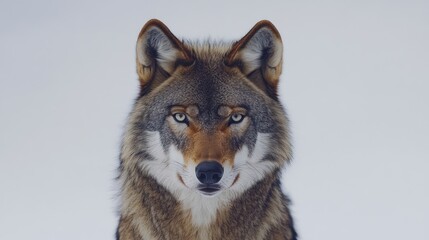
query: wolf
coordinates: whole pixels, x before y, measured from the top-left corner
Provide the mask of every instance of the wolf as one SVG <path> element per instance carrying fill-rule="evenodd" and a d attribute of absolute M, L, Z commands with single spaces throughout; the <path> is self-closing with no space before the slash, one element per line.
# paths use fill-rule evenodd
<path fill-rule="evenodd" d="M 282 71 L 283 45 L 279 32 L 270 21 L 261 20 L 242 38 L 236 42 L 179 40 L 161 21 L 154 19 L 146 23 L 138 36 L 136 50 L 136 60 L 140 91 L 127 122 L 121 148 L 119 169 L 120 197 L 119 222 L 116 233 L 117 240 L 158 239 L 191 240 L 195 239 L 228 240 L 246 239 L 255 240 L 269 239 L 296 240 L 297 236 L 289 208 L 290 202 L 281 189 L 281 171 L 292 158 L 288 120 L 277 94 L 280 75 Z"/>

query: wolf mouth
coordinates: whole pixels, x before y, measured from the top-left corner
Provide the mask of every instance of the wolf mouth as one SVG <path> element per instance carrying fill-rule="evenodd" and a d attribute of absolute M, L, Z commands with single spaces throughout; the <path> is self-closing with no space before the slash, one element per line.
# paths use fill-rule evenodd
<path fill-rule="evenodd" d="M 202 192 L 202 194 L 210 196 L 213 195 L 221 189 L 221 187 L 217 184 L 200 184 L 197 189 L 201 192 Z"/>

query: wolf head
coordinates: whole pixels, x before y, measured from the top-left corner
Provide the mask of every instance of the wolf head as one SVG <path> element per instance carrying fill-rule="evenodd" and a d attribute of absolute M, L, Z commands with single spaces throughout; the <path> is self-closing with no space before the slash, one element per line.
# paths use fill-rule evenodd
<path fill-rule="evenodd" d="M 246 190 L 269 174 L 275 174 L 291 158 L 291 148 L 289 143 L 288 122 L 283 109 L 277 97 L 278 83 L 282 68 L 283 47 L 280 34 L 270 21 L 260 21 L 239 41 L 230 43 L 220 42 L 190 42 L 178 40 L 160 20 L 151 20 L 143 28 L 138 37 L 136 50 L 137 54 L 136 61 L 141 90 L 129 119 L 122 147 L 121 160 L 122 173 L 131 177 L 136 171 L 150 176 L 180 199 L 195 194 L 207 198 L 225 195 L 236 196 Z"/>

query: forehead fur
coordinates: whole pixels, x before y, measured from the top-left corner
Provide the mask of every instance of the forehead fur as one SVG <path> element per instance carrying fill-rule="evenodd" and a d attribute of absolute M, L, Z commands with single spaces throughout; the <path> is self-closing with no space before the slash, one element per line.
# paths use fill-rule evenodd
<path fill-rule="evenodd" d="M 221 61 L 223 61 L 226 55 L 230 50 L 234 42 L 204 40 L 206 41 L 191 41 L 185 40 L 184 43 L 191 51 L 196 60 L 210 64 L 218 63 Z"/>

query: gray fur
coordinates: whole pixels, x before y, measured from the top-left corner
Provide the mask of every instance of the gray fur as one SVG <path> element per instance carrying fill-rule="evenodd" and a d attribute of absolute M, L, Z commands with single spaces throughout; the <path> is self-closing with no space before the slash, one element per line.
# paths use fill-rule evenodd
<path fill-rule="evenodd" d="M 285 112 L 276 95 L 264 88 L 259 87 L 252 81 L 260 81 L 262 75 L 257 73 L 244 73 L 239 66 L 229 66 L 225 64 L 225 59 L 233 47 L 233 43 L 223 42 L 186 42 L 182 45 L 192 53 L 193 63 L 189 66 L 181 66 L 177 64 L 177 68 L 170 74 L 162 74 L 162 69 L 156 68 L 152 70 L 157 72 L 151 81 L 143 81 L 146 85 L 142 86 L 142 91 L 129 117 L 122 147 L 120 175 L 122 201 L 121 218 L 118 230 L 118 239 L 124 240 L 149 238 L 158 239 L 229 239 L 278 239 L 295 240 L 296 236 L 288 207 L 289 201 L 281 191 L 279 180 L 282 167 L 291 159 L 291 147 L 289 139 L 288 121 Z M 261 161 L 268 161 L 275 164 L 275 169 L 239 196 L 234 197 L 228 205 L 218 210 L 215 221 L 206 229 L 200 229 L 187 223 L 189 216 L 183 211 L 181 203 L 165 186 L 154 178 L 149 171 L 140 167 L 143 161 L 156 161 L 150 153 L 147 131 L 159 132 L 163 149 L 165 153 L 172 144 L 180 151 L 186 151 L 188 139 L 175 135 L 166 120 L 170 113 L 170 108 L 176 105 L 194 105 L 198 107 L 199 113 L 196 120 L 200 123 L 204 132 L 210 133 L 215 131 L 215 126 L 222 120 L 218 115 L 218 108 L 226 105 L 246 108 L 250 123 L 242 137 L 233 137 L 230 143 L 236 151 L 246 146 L 252 155 L 259 133 L 271 133 L 270 144 L 271 148 Z M 251 43 L 271 49 L 275 37 L 265 27 Z M 146 39 L 149 45 L 159 45 L 159 40 L 166 41 L 166 35 L 151 32 Z M 266 62 L 261 55 L 261 62 Z M 260 80 L 253 80 L 254 75 Z M 145 229 L 146 233 L 141 232 Z"/>

